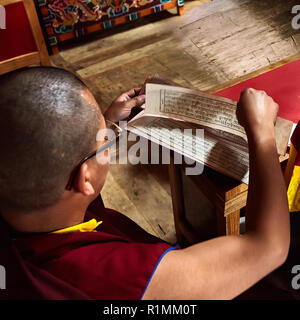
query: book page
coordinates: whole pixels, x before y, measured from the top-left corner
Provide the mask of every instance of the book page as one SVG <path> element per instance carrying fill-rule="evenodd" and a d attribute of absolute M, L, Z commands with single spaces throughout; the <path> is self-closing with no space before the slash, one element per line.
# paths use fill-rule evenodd
<path fill-rule="evenodd" d="M 204 130 L 204 137 L 196 135 L 194 130 L 191 135 L 188 135 L 182 130 L 191 128 L 191 125 L 183 121 L 176 121 L 172 119 L 159 117 L 143 116 L 137 118 L 129 123 L 127 129 L 128 130 L 151 141 L 189 158 L 205 165 L 219 172 L 234 178 L 247 184 L 249 179 L 249 159 L 248 152 L 239 149 L 225 142 L 221 141 L 207 130 Z"/>
<path fill-rule="evenodd" d="M 140 113 L 128 123 L 127 130 L 152 141 L 164 147 L 226 175 L 248 184 L 249 176 L 249 163 L 248 144 L 245 138 L 245 131 L 238 123 L 235 115 L 236 103 L 228 99 L 184 88 L 155 84 L 146 84 L 146 109 Z M 278 154 L 282 156 L 286 154 L 286 149 L 292 125 L 290 121 L 278 117 L 275 128 Z M 194 130 L 192 135 L 187 134 L 183 129 L 198 129 L 204 129 L 204 138 L 198 137 Z"/>
<path fill-rule="evenodd" d="M 277 117 L 275 128 L 275 135 L 277 150 L 279 155 L 283 155 L 286 153 L 289 141 L 290 134 L 292 130 L 293 126 L 293 122 L 290 121 L 279 117 Z"/>
<path fill-rule="evenodd" d="M 236 116 L 236 102 L 228 99 L 185 88 L 156 84 L 146 84 L 146 102 L 145 115 L 156 115 L 179 119 L 216 129 L 239 136 L 246 140 L 247 140 L 245 132 L 243 127 L 239 125 Z"/>
<path fill-rule="evenodd" d="M 205 128 L 206 132 L 207 132 L 214 136 L 224 144 L 230 144 L 235 147 L 241 149 L 246 152 L 248 152 L 248 142 L 243 139 L 242 137 L 238 136 L 235 135 L 231 133 L 225 132 L 221 130 L 209 128 Z"/>

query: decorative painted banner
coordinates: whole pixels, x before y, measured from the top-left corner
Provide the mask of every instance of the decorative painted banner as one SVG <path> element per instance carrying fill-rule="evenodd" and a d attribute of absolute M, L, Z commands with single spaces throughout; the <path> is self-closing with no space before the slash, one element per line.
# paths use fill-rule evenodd
<path fill-rule="evenodd" d="M 183 10 L 184 0 L 37 0 L 42 16 L 44 27 L 48 36 L 48 43 L 52 46 L 53 52 L 57 52 L 57 47 L 58 43 L 74 38 L 80 38 L 86 34 L 111 27 L 123 23 L 132 21 L 144 16 L 159 12 L 177 6 L 179 14 L 183 14 Z"/>

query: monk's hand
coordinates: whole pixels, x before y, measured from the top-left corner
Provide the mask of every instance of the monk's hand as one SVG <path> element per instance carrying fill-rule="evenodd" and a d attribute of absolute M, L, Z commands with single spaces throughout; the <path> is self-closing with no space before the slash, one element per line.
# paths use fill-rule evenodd
<path fill-rule="evenodd" d="M 274 136 L 274 124 L 276 121 L 278 110 L 278 104 L 274 102 L 274 100 L 263 91 L 256 90 L 251 88 L 244 90 L 241 94 L 240 99 L 237 105 L 237 110 L 236 112 L 239 123 L 244 127 L 248 137 L 252 137 L 260 139 L 266 137 Z"/>
<path fill-rule="evenodd" d="M 117 122 L 124 120 L 127 120 L 132 113 L 133 109 L 135 109 L 135 112 L 143 110 L 143 106 L 145 102 L 145 94 L 140 94 L 141 88 L 133 88 L 127 92 L 122 94 L 112 102 L 110 106 L 107 110 L 104 115 L 105 119 L 110 121 Z"/>

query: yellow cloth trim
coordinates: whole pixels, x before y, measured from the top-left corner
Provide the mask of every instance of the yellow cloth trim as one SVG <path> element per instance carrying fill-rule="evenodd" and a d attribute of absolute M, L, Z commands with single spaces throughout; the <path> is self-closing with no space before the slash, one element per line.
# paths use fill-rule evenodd
<path fill-rule="evenodd" d="M 96 219 L 92 219 L 88 221 L 83 223 L 66 228 L 62 229 L 52 232 L 50 233 L 62 233 L 79 232 L 95 232 L 97 231 L 93 229 L 96 229 L 102 222 L 103 221 L 97 222 Z"/>
<path fill-rule="evenodd" d="M 295 166 L 294 169 L 292 178 L 289 185 L 288 192 L 288 196 L 289 206 L 290 212 L 293 212 L 300 211 L 300 166 Z"/>

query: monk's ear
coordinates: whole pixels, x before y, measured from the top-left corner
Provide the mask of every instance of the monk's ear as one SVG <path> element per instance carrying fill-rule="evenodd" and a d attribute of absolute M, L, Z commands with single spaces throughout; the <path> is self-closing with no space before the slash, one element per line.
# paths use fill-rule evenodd
<path fill-rule="evenodd" d="M 91 182 L 91 174 L 89 171 L 88 165 L 85 163 L 83 163 L 80 168 L 74 182 L 74 188 L 76 191 L 81 193 L 86 196 L 94 195 L 95 193 L 94 187 L 93 186 Z"/>

